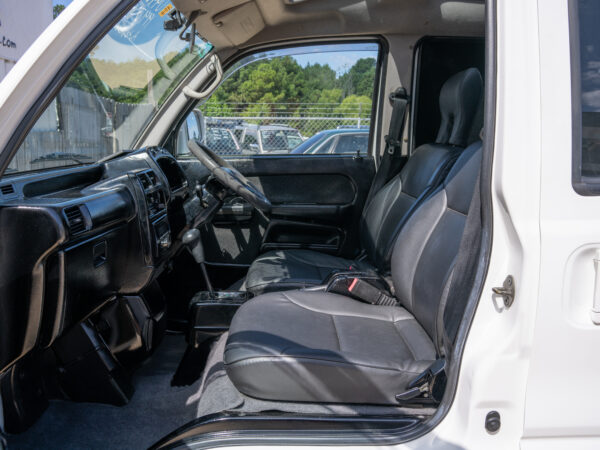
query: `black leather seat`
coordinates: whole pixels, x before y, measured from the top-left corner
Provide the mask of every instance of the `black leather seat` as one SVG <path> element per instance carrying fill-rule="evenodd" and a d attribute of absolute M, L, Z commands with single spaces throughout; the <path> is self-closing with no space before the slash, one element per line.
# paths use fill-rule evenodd
<path fill-rule="evenodd" d="M 245 282 L 246 289 L 256 294 L 265 292 L 306 287 L 322 284 L 332 272 L 342 270 L 388 270 L 393 243 L 399 231 L 418 205 L 438 186 L 456 158 L 465 147 L 482 92 L 482 79 L 477 69 L 471 68 L 456 74 L 446 81 L 441 90 L 440 97 L 441 123 L 436 142 L 418 147 L 400 172 L 372 197 L 362 212 L 360 236 L 362 249 L 366 257 L 358 262 L 309 250 L 281 250 L 268 252 L 257 258 L 250 267 Z"/>
<path fill-rule="evenodd" d="M 224 354 L 224 361 L 228 375 L 238 390 L 249 396 L 270 400 L 351 403 L 396 404 L 395 395 L 405 391 L 409 382 L 436 360 L 440 352 L 438 345 L 445 320 L 443 296 L 457 255 L 481 161 L 481 143 L 476 143 L 468 147 L 461 155 L 441 186 L 415 212 L 402 229 L 394 246 L 391 264 L 392 277 L 395 295 L 402 307 L 388 307 L 368 304 L 343 296 L 316 290 L 300 290 L 263 294 L 249 301 L 238 310 L 232 322 Z"/>

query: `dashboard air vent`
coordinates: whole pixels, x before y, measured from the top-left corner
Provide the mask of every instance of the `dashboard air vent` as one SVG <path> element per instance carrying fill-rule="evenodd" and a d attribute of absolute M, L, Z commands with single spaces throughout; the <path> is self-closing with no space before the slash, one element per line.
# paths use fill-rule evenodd
<path fill-rule="evenodd" d="M 6 185 L 0 186 L 0 192 L 3 193 L 1 194 L 6 196 L 9 195 L 14 194 L 15 190 L 14 191 L 14 187 L 12 184 L 8 184 Z"/>
<path fill-rule="evenodd" d="M 64 209 L 64 214 L 67 220 L 68 225 L 71 235 L 80 234 L 86 230 L 86 226 L 84 217 L 82 212 L 79 206 L 72 206 Z"/>
<path fill-rule="evenodd" d="M 151 170 L 147 170 L 149 171 L 142 172 L 137 175 L 142 185 L 144 190 L 148 190 L 154 187 L 158 182 L 158 180 L 156 174 Z"/>

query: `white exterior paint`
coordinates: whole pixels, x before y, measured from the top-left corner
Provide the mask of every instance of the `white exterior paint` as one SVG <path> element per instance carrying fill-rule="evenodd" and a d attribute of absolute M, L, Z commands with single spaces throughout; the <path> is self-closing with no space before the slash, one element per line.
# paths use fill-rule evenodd
<path fill-rule="evenodd" d="M 1 0 L 0 5 L 0 82 L 28 48 L 52 21 L 53 15 L 52 0 Z"/>

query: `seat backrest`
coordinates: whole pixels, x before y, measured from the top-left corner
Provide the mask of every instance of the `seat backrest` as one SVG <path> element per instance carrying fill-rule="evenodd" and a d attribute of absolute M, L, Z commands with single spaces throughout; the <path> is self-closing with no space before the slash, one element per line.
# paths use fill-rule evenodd
<path fill-rule="evenodd" d="M 482 145 L 480 141 L 471 145 L 463 151 L 441 185 L 414 213 L 400 232 L 394 246 L 391 262 L 392 278 L 396 297 L 406 309 L 410 311 L 430 336 L 434 342 L 439 343 L 438 317 L 441 300 L 448 283 L 458 252 L 471 200 L 481 165 Z"/>
<path fill-rule="evenodd" d="M 361 244 L 370 262 L 385 271 L 389 266 L 394 241 L 400 230 L 417 207 L 440 183 L 456 158 L 466 144 L 474 115 L 477 109 L 481 95 L 483 82 L 479 70 L 471 68 L 454 75 L 445 82 L 440 93 L 441 126 L 435 143 L 421 145 L 417 148 L 399 173 L 377 192 L 365 207 L 361 219 Z"/>

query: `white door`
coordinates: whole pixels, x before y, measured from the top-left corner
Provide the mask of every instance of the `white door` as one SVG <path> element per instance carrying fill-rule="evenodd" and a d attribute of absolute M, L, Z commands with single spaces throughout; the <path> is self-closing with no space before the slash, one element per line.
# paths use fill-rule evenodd
<path fill-rule="evenodd" d="M 593 322 L 591 312 L 593 304 L 595 276 L 594 259 L 600 259 L 600 2 L 587 0 L 544 0 L 538 2 L 540 49 L 541 107 L 542 114 L 541 143 L 542 152 L 540 214 L 541 255 L 539 296 L 526 392 L 523 448 L 600 448 L 600 390 L 597 386 L 600 375 L 600 326 Z"/>

